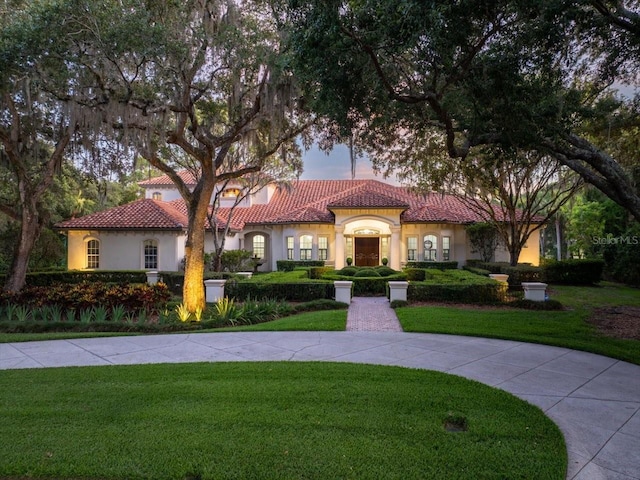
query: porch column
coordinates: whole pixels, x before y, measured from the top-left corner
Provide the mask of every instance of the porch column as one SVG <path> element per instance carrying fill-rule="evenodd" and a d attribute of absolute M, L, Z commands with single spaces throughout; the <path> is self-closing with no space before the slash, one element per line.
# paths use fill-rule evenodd
<path fill-rule="evenodd" d="M 344 268 L 345 264 L 345 249 L 344 230 L 344 226 L 335 226 L 335 269 L 338 270 Z"/>
<path fill-rule="evenodd" d="M 395 270 L 401 270 L 401 244 L 400 235 L 401 227 L 395 226 L 391 228 L 391 239 L 389 248 L 390 252 L 389 266 Z"/>

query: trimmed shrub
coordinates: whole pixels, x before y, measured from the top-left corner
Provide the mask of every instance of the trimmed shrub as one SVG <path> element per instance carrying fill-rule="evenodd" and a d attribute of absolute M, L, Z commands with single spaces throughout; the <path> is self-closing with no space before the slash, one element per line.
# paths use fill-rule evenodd
<path fill-rule="evenodd" d="M 384 266 L 379 266 L 375 268 L 378 274 L 382 277 L 386 277 L 399 273 L 391 268 L 383 265 Z"/>
<path fill-rule="evenodd" d="M 139 271 L 60 271 L 38 272 L 28 273 L 26 277 L 26 286 L 49 286 L 57 284 L 76 284 L 86 282 L 90 283 L 95 282 L 124 284 L 135 283 L 147 283 L 146 272 L 137 270 Z M 0 281 L 4 283 L 5 275 L 0 275 Z"/>
<path fill-rule="evenodd" d="M 404 272 L 406 274 L 407 280 L 412 281 L 424 281 L 426 277 L 426 273 L 424 269 L 414 268 L 406 268 L 405 267 Z"/>
<path fill-rule="evenodd" d="M 537 310 L 541 311 L 545 310 L 563 310 L 563 305 L 559 301 L 555 300 L 548 300 L 543 302 L 530 300 L 526 299 L 520 299 L 512 302 L 508 305 L 513 307 L 518 308 L 530 310 Z"/>
<path fill-rule="evenodd" d="M 325 267 L 310 267 L 308 270 L 308 275 L 309 279 L 320 279 L 326 274 L 334 271 L 333 267 L 323 266 Z"/>
<path fill-rule="evenodd" d="M 293 308 L 295 312 L 304 312 L 313 311 L 328 310 L 347 309 L 349 305 L 345 303 L 336 301 L 332 299 L 317 299 L 319 300 L 314 300 L 295 305 Z"/>
<path fill-rule="evenodd" d="M 466 265 L 462 268 L 465 270 L 475 274 L 484 276 L 488 276 L 492 273 L 488 270 L 487 270 L 467 265 Z"/>
<path fill-rule="evenodd" d="M 344 276 L 354 276 L 358 270 L 356 267 L 345 267 L 342 269 L 334 272 L 336 273 L 336 274 Z"/>
<path fill-rule="evenodd" d="M 409 301 L 431 301 L 465 303 L 478 303 L 482 304 L 487 303 L 501 303 L 507 300 L 507 286 L 496 282 L 492 284 L 458 285 L 453 284 L 449 285 L 437 285 L 422 283 L 410 283 L 407 292 L 407 297 Z"/>
<path fill-rule="evenodd" d="M 225 286 L 225 293 L 229 298 L 233 298 L 237 301 L 244 301 L 249 298 L 270 298 L 281 300 L 296 302 L 305 302 L 320 299 L 332 299 L 334 296 L 334 285 L 330 282 L 308 282 L 286 283 L 265 283 L 245 281 L 239 281 L 229 280 Z"/>
<path fill-rule="evenodd" d="M 410 304 L 406 301 L 402 300 L 392 300 L 394 301 L 390 302 L 390 308 L 394 309 L 408 306 Z"/>
<path fill-rule="evenodd" d="M 184 272 L 161 272 L 160 276 L 162 280 L 168 287 L 171 292 L 176 295 L 182 295 L 184 282 Z M 227 272 L 206 272 L 204 276 L 204 280 L 215 279 L 230 279 L 236 277 L 235 273 Z"/>
<path fill-rule="evenodd" d="M 326 264 L 324 261 L 316 260 L 279 260 L 276 263 L 278 271 L 291 271 L 298 267 L 322 267 Z"/>
<path fill-rule="evenodd" d="M 604 266 L 604 260 L 581 260 L 576 259 L 572 260 L 565 260 L 559 261 L 551 260 L 545 261 L 543 266 L 545 279 L 550 283 L 555 283 L 579 285 L 586 285 L 598 283 L 601 279 Z"/>
<path fill-rule="evenodd" d="M 446 270 L 449 269 L 458 269 L 458 261 L 444 261 L 440 262 L 434 261 L 413 261 L 407 263 L 406 267 L 409 268 L 434 269 Z"/>
<path fill-rule="evenodd" d="M 543 282 L 545 279 L 544 271 L 542 268 L 524 264 L 521 264 L 515 267 L 507 266 L 509 267 L 503 267 L 500 273 L 503 273 L 509 275 L 508 282 L 510 287 L 520 287 L 523 282 Z"/>
<path fill-rule="evenodd" d="M 355 273 L 354 277 L 379 277 L 381 276 L 376 269 L 372 268 L 363 268 L 359 270 Z"/>

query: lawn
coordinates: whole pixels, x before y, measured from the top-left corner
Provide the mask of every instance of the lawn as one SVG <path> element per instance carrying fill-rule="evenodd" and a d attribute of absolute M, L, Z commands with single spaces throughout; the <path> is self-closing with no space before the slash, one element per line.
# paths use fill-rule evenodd
<path fill-rule="evenodd" d="M 564 479 L 567 461 L 561 432 L 540 410 L 500 390 L 454 376 L 421 370 L 351 364 L 282 362 L 123 366 L 11 371 L 0 372 L 0 439 L 0 477 L 30 478 L 191 479 L 301 479 L 354 478 L 363 479 L 449 479 L 524 478 Z M 455 432 L 444 427 L 447 420 L 468 430 Z"/>
<path fill-rule="evenodd" d="M 586 321 L 594 307 L 613 305 L 621 306 L 626 305 L 635 306 L 640 305 L 640 290 L 613 284 L 606 283 L 598 287 L 580 287 L 552 286 L 551 297 L 565 304 L 571 310 L 557 311 L 533 311 L 502 308 L 480 308 L 429 306 L 398 308 L 396 312 L 405 331 L 409 332 L 438 333 L 489 337 L 560 346 L 596 353 L 640 364 L 640 342 L 636 340 L 627 340 L 610 338 L 598 333 L 594 327 Z"/>

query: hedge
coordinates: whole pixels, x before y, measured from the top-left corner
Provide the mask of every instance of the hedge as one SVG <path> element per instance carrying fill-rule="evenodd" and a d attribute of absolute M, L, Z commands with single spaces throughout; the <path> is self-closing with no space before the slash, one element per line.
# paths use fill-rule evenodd
<path fill-rule="evenodd" d="M 465 303 L 500 303 L 507 300 L 507 286 L 496 282 L 496 284 L 477 285 L 436 285 L 420 283 L 410 283 L 407 292 L 407 299 L 410 301 L 431 301 Z"/>
<path fill-rule="evenodd" d="M 469 265 L 464 265 L 463 269 L 472 273 L 483 276 L 488 276 L 492 273 L 488 270 L 487 270 Z"/>
<path fill-rule="evenodd" d="M 458 261 L 444 261 L 440 262 L 432 261 L 411 261 L 406 264 L 406 268 L 434 269 L 446 270 L 449 269 L 458 269 Z"/>
<path fill-rule="evenodd" d="M 559 261 L 549 260 L 545 261 L 543 267 L 545 274 L 545 278 L 548 283 L 554 283 L 578 285 L 588 285 L 598 283 L 601 279 L 605 263 L 603 260 L 583 260 L 575 259 L 573 260 L 565 260 Z"/>
<path fill-rule="evenodd" d="M 160 272 L 160 277 L 163 283 L 167 284 L 168 287 L 171 292 L 176 295 L 182 295 L 184 283 L 184 272 Z M 235 278 L 236 274 L 229 272 L 206 272 L 204 276 L 204 280 L 215 279 L 226 279 Z"/>
<path fill-rule="evenodd" d="M 256 299 L 267 298 L 295 302 L 305 302 L 320 299 L 332 299 L 335 295 L 333 283 L 309 282 L 285 283 L 269 283 L 247 282 L 231 280 L 226 282 L 225 287 L 225 295 L 238 301 L 243 301 L 249 298 Z"/>
<path fill-rule="evenodd" d="M 137 283 L 147 283 L 146 271 L 74 271 L 31 272 L 26 275 L 26 286 L 50 286 L 56 284 L 76 284 L 85 282 L 90 283 L 96 282 L 124 284 Z M 3 285 L 7 275 L 0 275 L 0 281 Z"/>
<path fill-rule="evenodd" d="M 276 263 L 277 267 L 277 271 L 291 271 L 298 267 L 321 267 L 325 266 L 325 262 L 320 260 L 298 260 L 300 261 L 292 260 L 278 260 Z"/>
<path fill-rule="evenodd" d="M 604 260 L 565 260 L 559 261 L 547 260 L 539 267 L 528 264 L 519 264 L 515 267 L 503 262 L 491 262 L 469 261 L 464 268 L 475 273 L 500 273 L 509 275 L 508 283 L 512 287 L 518 287 L 524 282 L 536 282 L 559 283 L 579 285 L 586 285 L 598 283 L 601 279 L 604 267 Z"/>
<path fill-rule="evenodd" d="M 382 296 L 386 295 L 387 282 L 392 281 L 404 281 L 408 279 L 405 273 L 397 273 L 396 274 L 383 277 L 362 277 L 339 275 L 327 275 L 323 278 L 332 280 L 353 281 L 352 290 L 353 296 Z"/>

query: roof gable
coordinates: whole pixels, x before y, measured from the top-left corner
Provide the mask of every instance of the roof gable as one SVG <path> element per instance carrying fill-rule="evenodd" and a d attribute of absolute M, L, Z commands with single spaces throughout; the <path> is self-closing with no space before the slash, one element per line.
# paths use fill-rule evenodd
<path fill-rule="evenodd" d="M 82 230 L 86 229 L 97 230 L 151 230 L 155 229 L 172 230 L 183 230 L 187 224 L 187 217 L 172 205 L 168 203 L 149 199 L 142 199 L 130 203 L 92 214 L 58 223 L 55 228 L 66 230 Z"/>

